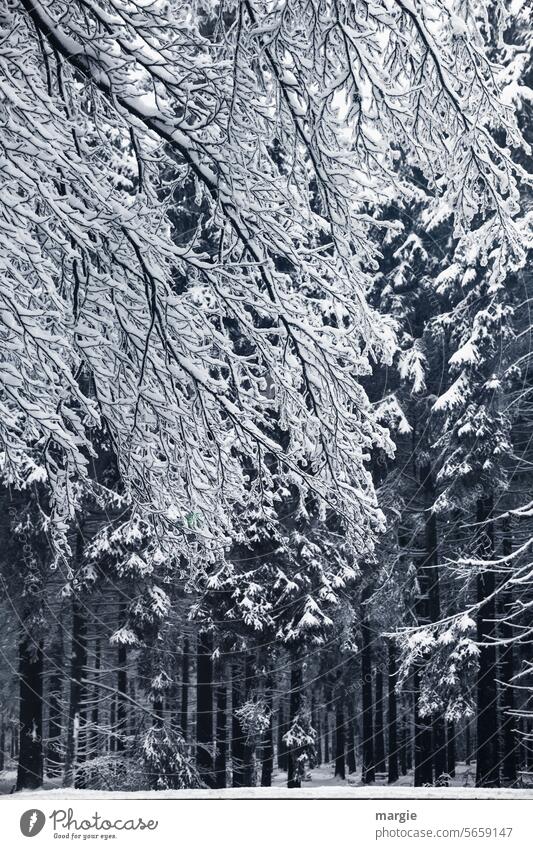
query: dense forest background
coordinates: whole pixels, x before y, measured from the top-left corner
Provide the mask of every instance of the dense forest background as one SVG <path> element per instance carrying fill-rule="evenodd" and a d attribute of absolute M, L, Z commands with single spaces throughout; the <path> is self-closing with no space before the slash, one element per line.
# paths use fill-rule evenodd
<path fill-rule="evenodd" d="M 531 8 L 527 2 L 416 0 L 155 3 L 132 0 L 8 0 L 0 10 L 0 540 L 0 786 L 4 792 L 50 786 L 119 790 L 247 787 L 321 780 L 437 786 L 460 782 L 488 788 L 533 785 L 533 419 L 531 227 Z"/>

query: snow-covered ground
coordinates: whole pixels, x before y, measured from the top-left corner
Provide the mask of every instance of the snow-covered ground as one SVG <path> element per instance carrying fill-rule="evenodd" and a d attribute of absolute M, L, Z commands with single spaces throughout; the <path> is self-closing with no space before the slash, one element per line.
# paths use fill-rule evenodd
<path fill-rule="evenodd" d="M 382 779 L 371 785 L 362 786 L 359 773 L 349 776 L 345 782 L 334 777 L 332 764 L 313 769 L 309 778 L 300 789 L 290 790 L 286 788 L 286 773 L 275 773 L 273 780 L 273 786 L 269 788 L 241 788 L 222 790 L 157 791 L 144 791 L 133 793 L 87 790 L 63 790 L 46 781 L 44 790 L 19 793 L 11 793 L 16 777 L 13 771 L 0 773 L 0 791 L 4 799 L 38 798 L 51 800 L 56 799 L 125 798 L 157 798 L 161 799 L 176 798 L 216 799 L 227 798 L 293 798 L 414 799 L 426 798 L 431 799 L 533 799 L 533 788 L 478 789 L 473 786 L 475 767 L 459 764 L 451 787 L 412 787 L 412 775 L 402 777 L 393 785 L 389 785 Z"/>

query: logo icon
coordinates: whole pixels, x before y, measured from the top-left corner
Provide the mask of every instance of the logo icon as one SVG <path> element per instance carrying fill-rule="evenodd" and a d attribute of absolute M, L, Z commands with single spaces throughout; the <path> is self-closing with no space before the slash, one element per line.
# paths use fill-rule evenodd
<path fill-rule="evenodd" d="M 23 813 L 20 819 L 20 830 L 25 837 L 33 837 L 40 833 L 45 824 L 46 818 L 44 813 L 38 809 L 29 809 Z"/>

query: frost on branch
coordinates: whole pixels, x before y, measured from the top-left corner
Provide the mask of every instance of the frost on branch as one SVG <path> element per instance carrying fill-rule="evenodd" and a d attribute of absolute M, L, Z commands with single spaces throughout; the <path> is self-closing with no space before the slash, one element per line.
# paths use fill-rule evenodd
<path fill-rule="evenodd" d="M 92 429 L 102 425 L 113 444 L 127 497 L 167 530 L 183 551 L 193 537 L 208 547 L 228 545 L 235 508 L 273 497 L 280 474 L 340 515 L 358 551 L 370 544 L 371 525 L 381 521 L 365 462 L 373 448 L 392 450 L 386 430 L 376 422 L 357 377 L 369 373 L 373 359 L 390 360 L 394 344 L 388 325 L 364 302 L 369 270 L 376 267 L 378 235 L 392 226 L 374 214 L 377 203 L 411 192 L 398 167 L 398 149 L 419 166 L 441 202 L 456 210 L 457 233 L 483 215 L 487 239 L 497 234 L 509 257 L 521 248 L 511 220 L 516 208 L 515 171 L 509 148 L 520 142 L 511 107 L 500 102 L 475 16 L 464 19 L 461 3 L 351 2 L 226 3 L 223 16 L 210 4 L 16 0 L 1 18 L 2 138 L 4 181 L 0 203 L 2 294 L 1 438 L 4 476 L 21 486 L 36 455 L 42 459 L 53 492 L 56 529 L 63 531 L 81 496 L 74 479 L 88 483 L 94 451 Z M 166 215 L 170 199 L 178 200 L 191 226 L 185 234 L 178 214 Z M 500 127 L 506 146 L 497 145 L 491 130 Z M 280 422 L 281 434 L 273 434 L 272 421 Z"/>

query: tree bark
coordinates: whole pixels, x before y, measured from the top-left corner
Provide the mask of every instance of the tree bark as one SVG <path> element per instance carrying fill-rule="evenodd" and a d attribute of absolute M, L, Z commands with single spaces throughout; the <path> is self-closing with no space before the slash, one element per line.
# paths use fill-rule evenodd
<path fill-rule="evenodd" d="M 63 787 L 83 787 L 83 780 L 77 773 L 76 766 L 82 761 L 83 755 L 81 744 L 81 730 L 83 726 L 85 717 L 83 706 L 83 699 L 85 688 L 82 680 L 86 674 L 87 660 L 87 626 L 84 606 L 78 596 L 74 595 L 72 603 L 72 641 L 70 675 L 70 692 L 65 761 L 65 767 Z"/>
<path fill-rule="evenodd" d="M 362 689 L 362 781 L 364 785 L 375 781 L 374 740 L 373 713 L 372 682 L 372 634 L 369 624 L 367 605 L 364 603 L 370 598 L 371 592 L 367 587 L 362 593 L 362 601 L 361 640 L 362 640 L 361 657 Z"/>
<path fill-rule="evenodd" d="M 189 639 L 185 636 L 183 639 L 182 664 L 181 677 L 181 699 L 180 722 L 181 730 L 184 740 L 188 740 L 188 703 L 189 681 L 189 658 L 190 646 Z"/>
<path fill-rule="evenodd" d="M 255 767 L 255 746 L 247 734 L 244 741 L 244 781 L 246 787 L 250 787 L 255 786 L 256 782 Z M 247 652 L 245 660 L 245 701 L 250 699 L 255 678 L 255 658 L 253 652 Z"/>
<path fill-rule="evenodd" d="M 53 777 L 60 775 L 63 763 L 62 748 L 63 685 L 64 671 L 63 630 L 59 625 L 49 650 L 50 661 L 52 665 L 49 682 L 48 695 L 48 737 L 46 751 L 46 771 L 48 776 Z"/>
<path fill-rule="evenodd" d="M 384 721 L 383 716 L 384 700 L 383 673 L 380 667 L 376 670 L 375 683 L 375 714 L 374 723 L 375 769 L 377 773 L 384 773 L 386 770 L 385 751 Z"/>
<path fill-rule="evenodd" d="M 415 699 L 414 708 L 415 727 L 414 748 L 415 763 L 414 774 L 414 786 L 429 786 L 433 785 L 433 763 L 432 740 L 432 726 L 431 719 L 427 717 L 421 717 L 419 711 L 420 670 L 415 668 L 413 679 L 414 683 L 414 695 Z"/>
<path fill-rule="evenodd" d="M 447 772 L 450 777 L 455 777 L 456 773 L 456 727 L 454 722 L 447 722 Z"/>
<path fill-rule="evenodd" d="M 486 569 L 477 574 L 477 599 L 479 606 L 477 616 L 477 640 L 480 646 L 479 664 L 477 680 L 477 713 L 476 720 L 477 740 L 476 787 L 496 787 L 500 786 L 499 767 L 498 724 L 497 654 L 495 636 L 496 605 L 494 595 L 496 583 L 494 570 Z M 494 530 L 492 522 L 493 504 L 492 494 L 478 500 L 477 507 L 478 539 L 476 547 L 479 558 L 492 559 L 494 554 Z"/>
<path fill-rule="evenodd" d="M 273 679 L 269 676 L 266 683 L 266 701 L 267 709 L 270 714 L 269 725 L 265 733 L 265 738 L 263 744 L 262 753 L 261 786 L 267 787 L 271 786 L 272 781 L 274 748 L 273 731 Z"/>
<path fill-rule="evenodd" d="M 471 762 L 472 750 L 471 731 L 471 727 L 470 720 L 467 719 L 465 727 L 465 765 L 469 766 Z"/>
<path fill-rule="evenodd" d="M 100 735 L 98 730 L 99 718 L 99 709 L 98 704 L 99 694 L 98 687 L 93 687 L 93 695 L 94 703 L 92 708 L 91 717 L 90 753 L 91 757 L 97 757 L 100 753 Z M 95 673 L 97 681 L 101 663 L 101 642 L 98 638 L 95 643 Z"/>
<path fill-rule="evenodd" d="M 512 589 L 508 587 L 501 592 L 501 613 L 500 635 L 503 641 L 500 658 L 500 663 L 502 686 L 502 697 L 501 701 L 502 717 L 501 729 L 502 741 L 502 778 L 505 785 L 512 786 L 516 784 L 517 778 L 517 752 L 518 736 L 517 721 L 513 713 L 515 709 L 515 692 L 512 684 L 512 680 L 515 673 L 515 656 L 514 647 L 511 641 L 514 635 L 514 630 L 507 618 L 513 606 L 514 599 Z M 509 557 L 512 553 L 512 530 L 510 520 L 504 519 L 503 525 L 502 554 Z"/>
<path fill-rule="evenodd" d="M 432 468 L 428 465 L 422 469 L 422 478 L 425 502 L 425 557 L 420 569 L 425 571 L 424 584 L 427 588 L 428 601 L 427 606 L 428 619 L 431 624 L 439 621 L 441 616 L 440 587 L 440 577 L 438 565 L 438 532 L 437 517 L 433 509 L 436 494 Z M 433 762 L 434 776 L 436 783 L 447 773 L 446 727 L 443 711 L 437 711 L 432 720 L 433 742 Z"/>
<path fill-rule="evenodd" d="M 335 759 L 335 776 L 345 780 L 346 776 L 346 763 L 345 750 L 346 746 L 345 733 L 344 692 L 337 695 L 336 706 L 336 734 L 335 738 L 336 742 Z"/>
<path fill-rule="evenodd" d="M 292 658 L 291 667 L 290 692 L 289 728 L 291 728 L 296 717 L 299 714 L 301 705 L 301 694 L 303 678 L 301 660 L 296 653 Z M 298 747 L 292 746 L 288 746 L 288 775 L 287 784 L 288 788 L 300 788 L 301 782 L 297 761 L 299 753 Z"/>
<path fill-rule="evenodd" d="M 238 718 L 235 712 L 242 706 L 243 701 L 241 681 L 243 676 L 242 662 L 237 662 L 232 667 L 232 736 L 231 745 L 232 767 L 232 787 L 245 787 L 244 765 L 245 761 L 245 737 Z"/>
<path fill-rule="evenodd" d="M 217 666 L 217 675 L 218 679 L 216 691 L 216 745 L 215 770 L 215 786 L 218 788 L 226 788 L 227 784 L 227 682 L 225 679 L 225 668 L 222 663 Z"/>
<path fill-rule="evenodd" d="M 213 771 L 213 684 L 212 637 L 207 631 L 200 631 L 197 641 L 197 664 L 196 707 L 197 718 L 196 727 L 196 762 L 200 777 L 206 786 L 214 788 Z"/>
<path fill-rule="evenodd" d="M 349 699 L 348 710 L 349 720 L 348 724 L 347 763 L 348 773 L 352 774 L 356 772 L 356 744 L 355 723 L 353 711 L 353 693 Z"/>
<path fill-rule="evenodd" d="M 324 743 L 323 747 L 324 751 L 323 758 L 325 764 L 330 764 L 330 750 L 329 727 L 329 713 L 326 707 L 323 726 L 324 732 L 323 739 Z"/>
<path fill-rule="evenodd" d="M 398 780 L 399 776 L 398 760 L 398 732 L 397 709 L 396 683 L 397 671 L 397 652 L 396 645 L 393 640 L 388 640 L 388 658 L 389 662 L 388 669 L 388 784 L 393 783 Z"/>
<path fill-rule="evenodd" d="M 28 789 L 37 789 L 43 785 L 43 745 L 42 741 L 43 723 L 43 648 L 40 642 L 36 643 L 30 633 L 24 631 L 19 641 L 19 663 L 18 667 L 19 683 L 19 755 L 16 787 L 17 791 Z"/>
<path fill-rule="evenodd" d="M 119 643 L 117 654 L 117 662 L 118 666 L 117 679 L 117 736 L 116 736 L 118 752 L 124 751 L 126 747 L 126 737 L 128 732 L 127 687 L 127 646 Z"/>
<path fill-rule="evenodd" d="M 407 765 L 407 754 L 409 742 L 408 728 L 405 716 L 402 716 L 399 733 L 400 737 L 399 752 L 399 764 L 401 775 L 403 776 L 407 775 L 408 770 Z"/>
<path fill-rule="evenodd" d="M 278 769 L 282 771 L 288 771 L 287 754 L 287 749 L 283 738 L 286 730 L 284 700 L 281 696 L 278 705 L 278 710 L 277 714 L 278 718 L 277 727 L 277 759 Z"/>
<path fill-rule="evenodd" d="M 323 731 L 322 727 L 320 707 L 317 707 L 315 702 L 313 713 L 313 724 L 317 732 L 316 745 L 316 762 L 317 766 L 321 766 L 323 761 L 323 746 L 322 735 Z"/>

